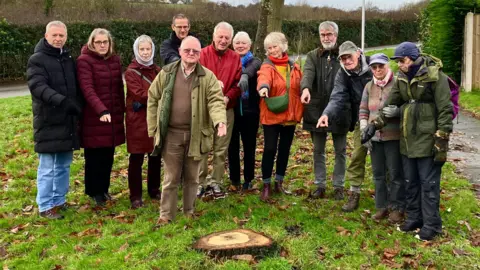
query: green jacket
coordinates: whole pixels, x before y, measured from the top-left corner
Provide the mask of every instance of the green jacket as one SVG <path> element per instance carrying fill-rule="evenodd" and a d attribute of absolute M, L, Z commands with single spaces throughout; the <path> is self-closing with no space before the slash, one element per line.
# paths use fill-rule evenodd
<path fill-rule="evenodd" d="M 430 157 L 434 155 L 434 134 L 438 130 L 448 133 L 452 133 L 453 123 L 452 119 L 453 113 L 453 107 L 450 99 L 451 95 L 447 77 L 441 70 L 442 66 L 441 60 L 429 55 L 422 54 L 415 62 L 420 63 L 423 59 L 423 63 L 412 80 L 408 83 L 408 77 L 401 71 L 398 72 L 398 78 L 395 82 L 385 106 L 392 105 L 398 105 L 401 109 L 401 123 L 400 130 L 401 134 L 400 145 L 400 149 L 401 153 L 409 158 L 415 158 Z M 378 120 L 374 121 L 377 127 L 380 128 L 387 122 L 382 112 L 379 115 Z"/>
<path fill-rule="evenodd" d="M 214 127 L 221 123 L 226 123 L 226 109 L 221 88 L 214 74 L 209 70 L 197 63 L 192 86 L 192 93 L 191 97 L 192 107 L 191 134 L 188 155 L 196 160 L 200 160 L 204 154 L 206 154 L 211 150 L 213 142 Z M 149 137 L 154 137 L 154 151 L 151 155 L 159 155 L 168 129 L 168 122 L 170 118 L 171 110 L 171 104 L 173 88 L 176 74 L 180 64 L 180 60 L 163 67 L 163 68 L 152 83 L 148 91 L 147 114 L 148 133 Z"/>

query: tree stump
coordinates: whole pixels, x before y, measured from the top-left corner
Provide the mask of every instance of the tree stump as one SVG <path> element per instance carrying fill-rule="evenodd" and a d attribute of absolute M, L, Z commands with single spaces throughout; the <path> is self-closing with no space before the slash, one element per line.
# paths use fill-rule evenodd
<path fill-rule="evenodd" d="M 246 229 L 235 229 L 226 231 L 216 232 L 200 238 L 193 246 L 194 249 L 205 252 L 210 256 L 219 257 L 230 257 L 235 255 L 248 254 L 258 257 L 262 257 L 273 250 L 275 246 L 273 240 L 261 233 L 259 233 Z"/>

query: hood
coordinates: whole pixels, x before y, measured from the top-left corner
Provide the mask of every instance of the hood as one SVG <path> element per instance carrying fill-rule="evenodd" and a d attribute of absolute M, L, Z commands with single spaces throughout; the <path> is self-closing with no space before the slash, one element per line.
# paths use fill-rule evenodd
<path fill-rule="evenodd" d="M 359 61 L 361 66 L 360 72 L 357 74 L 347 70 L 346 69 L 341 61 L 340 62 L 341 67 L 349 77 L 350 76 L 354 75 L 357 76 L 361 76 L 370 70 L 367 60 L 363 52 L 362 51 L 360 57 Z"/>
<path fill-rule="evenodd" d="M 41 38 L 35 47 L 34 52 L 35 53 L 39 52 L 54 56 L 59 56 L 68 52 L 69 51 L 65 48 L 62 49 L 56 48 L 50 45 L 45 39 L 46 38 Z"/>

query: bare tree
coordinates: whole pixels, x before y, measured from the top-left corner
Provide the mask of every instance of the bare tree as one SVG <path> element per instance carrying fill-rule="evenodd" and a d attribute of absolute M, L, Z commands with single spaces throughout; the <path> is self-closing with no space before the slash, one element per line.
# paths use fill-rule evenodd
<path fill-rule="evenodd" d="M 263 41 L 265 38 L 267 34 L 267 30 L 268 16 L 270 15 L 271 11 L 271 0 L 262 0 L 260 6 L 261 9 L 259 18 L 258 23 L 254 46 L 254 52 L 257 57 L 259 57 L 263 58 L 264 53 L 263 52 Z"/>
<path fill-rule="evenodd" d="M 267 31 L 270 32 L 277 31 L 281 31 L 282 29 L 282 21 L 283 17 L 282 12 L 284 4 L 284 0 L 271 0 L 271 11 L 268 18 L 268 22 Z"/>

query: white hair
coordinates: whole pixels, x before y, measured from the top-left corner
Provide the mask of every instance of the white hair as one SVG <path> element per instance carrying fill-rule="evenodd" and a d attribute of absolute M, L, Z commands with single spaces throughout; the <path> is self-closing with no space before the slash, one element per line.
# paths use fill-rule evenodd
<path fill-rule="evenodd" d="M 153 41 L 150 36 L 146 35 L 142 35 L 137 38 L 136 42 L 138 42 L 138 45 L 137 50 L 140 45 L 140 44 L 145 42 L 149 42 L 152 46 L 152 48 L 154 44 Z"/>
<path fill-rule="evenodd" d="M 215 26 L 213 34 L 215 36 L 218 30 L 221 29 L 225 29 L 230 31 L 231 32 L 231 36 L 232 38 L 234 34 L 234 30 L 232 25 L 226 22 L 222 21 Z"/>
<path fill-rule="evenodd" d="M 251 45 L 252 43 L 252 42 L 247 32 L 241 31 L 239 32 L 237 32 L 237 33 L 233 39 L 233 43 L 235 43 L 235 42 L 240 40 L 244 41 L 248 41 L 246 42 Z"/>
<path fill-rule="evenodd" d="M 288 42 L 284 34 L 280 32 L 270 32 L 266 37 L 264 41 L 264 48 L 266 52 L 266 55 L 268 55 L 268 50 L 267 50 L 270 45 L 279 45 L 282 50 L 282 52 L 286 52 L 288 49 Z"/>
<path fill-rule="evenodd" d="M 49 29 L 54 26 L 61 27 L 63 27 L 67 32 L 67 28 L 66 26 L 63 22 L 56 20 L 58 21 L 53 21 L 49 22 L 46 26 L 46 31 L 47 33 Z"/>
<path fill-rule="evenodd" d="M 197 42 L 200 48 L 201 46 L 201 44 L 198 38 L 192 36 L 188 36 L 184 38 L 181 43 L 180 48 L 183 48 L 183 44 L 188 41 L 192 40 L 196 41 L 196 44 Z"/>
<path fill-rule="evenodd" d="M 325 22 L 320 23 L 318 31 L 320 32 L 322 30 L 333 30 L 333 31 L 338 38 L 339 29 L 338 26 L 335 22 L 331 21 L 323 21 Z"/>

